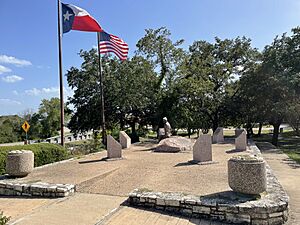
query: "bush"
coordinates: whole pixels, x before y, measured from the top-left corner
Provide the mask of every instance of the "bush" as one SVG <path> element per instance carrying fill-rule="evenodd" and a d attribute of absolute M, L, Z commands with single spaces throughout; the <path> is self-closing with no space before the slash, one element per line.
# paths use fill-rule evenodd
<path fill-rule="evenodd" d="M 0 225 L 5 225 L 9 222 L 10 218 L 11 217 L 7 217 L 4 215 L 3 214 L 2 210 L 0 213 Z"/>
<path fill-rule="evenodd" d="M 34 154 L 34 165 L 35 167 L 67 159 L 69 155 L 67 150 L 63 147 L 59 145 L 46 143 L 40 143 L 38 144 L 25 145 L 9 146 L 1 146 L 0 149 L 0 174 L 4 174 L 5 172 L 6 160 L 8 152 L 12 150 L 31 150 Z"/>
<path fill-rule="evenodd" d="M 101 142 L 101 136 L 99 135 L 90 140 L 86 140 L 73 142 L 66 143 L 66 147 L 70 152 L 72 155 L 73 156 L 84 155 L 101 151 L 101 150 L 105 149 L 105 147 Z"/>

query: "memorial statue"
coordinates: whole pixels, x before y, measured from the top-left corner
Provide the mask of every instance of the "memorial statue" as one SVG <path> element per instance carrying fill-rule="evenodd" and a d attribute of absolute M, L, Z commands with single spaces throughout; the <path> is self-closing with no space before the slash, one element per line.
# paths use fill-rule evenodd
<path fill-rule="evenodd" d="M 164 128 L 164 134 L 165 132 L 164 136 L 166 136 L 163 138 L 169 138 L 171 135 L 171 126 L 166 117 L 163 118 Z"/>
<path fill-rule="evenodd" d="M 170 124 L 165 116 L 163 119 L 164 128 L 159 128 L 158 131 L 158 141 L 161 141 L 162 139 L 169 138 L 171 135 L 171 128 Z"/>

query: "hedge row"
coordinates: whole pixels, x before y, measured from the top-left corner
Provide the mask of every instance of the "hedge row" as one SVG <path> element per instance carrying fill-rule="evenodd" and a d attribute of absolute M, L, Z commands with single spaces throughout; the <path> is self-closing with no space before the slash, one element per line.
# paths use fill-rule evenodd
<path fill-rule="evenodd" d="M 67 159 L 69 156 L 68 151 L 63 147 L 59 145 L 46 143 L 41 143 L 39 144 L 24 145 L 8 146 L 0 146 L 0 174 L 4 174 L 5 173 L 6 161 L 7 155 L 9 151 L 14 150 L 31 150 L 34 154 L 34 163 L 35 167 Z"/>

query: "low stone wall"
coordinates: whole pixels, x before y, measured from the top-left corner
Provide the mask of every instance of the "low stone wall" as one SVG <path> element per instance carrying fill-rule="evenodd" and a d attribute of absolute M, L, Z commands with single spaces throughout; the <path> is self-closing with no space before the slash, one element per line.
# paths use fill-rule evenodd
<path fill-rule="evenodd" d="M 204 196 L 187 195 L 182 193 L 171 193 L 153 192 L 145 190 L 141 190 L 135 189 L 129 196 L 129 202 L 131 205 L 158 209 L 159 210 L 169 211 L 188 216 L 208 218 L 221 221 L 238 224 L 265 225 L 283 224 L 288 218 L 288 203 L 289 199 L 286 193 L 274 175 L 270 167 L 267 164 L 266 168 L 267 172 L 267 193 L 262 194 L 259 199 L 255 198 L 258 196 L 252 196 L 239 194 L 232 191 L 227 191 Z M 251 154 L 260 154 L 259 150 L 254 143 L 250 143 L 249 150 Z"/>
<path fill-rule="evenodd" d="M 0 195 L 9 196 L 17 196 L 38 197 L 47 197 L 45 198 L 54 197 L 65 197 L 71 195 L 75 192 L 75 185 L 69 184 L 52 184 L 39 182 L 33 183 L 21 183 L 13 182 L 6 180 L 0 180 Z"/>

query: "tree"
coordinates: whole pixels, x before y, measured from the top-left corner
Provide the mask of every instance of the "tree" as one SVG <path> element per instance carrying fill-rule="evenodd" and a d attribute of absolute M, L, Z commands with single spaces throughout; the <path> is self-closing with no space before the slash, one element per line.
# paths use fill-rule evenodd
<path fill-rule="evenodd" d="M 288 111 L 286 115 L 286 118 L 288 122 L 296 133 L 298 136 L 300 133 L 300 104 L 299 99 L 295 99 L 294 103 L 289 106 Z"/>
<path fill-rule="evenodd" d="M 50 137 L 56 135 L 58 135 L 58 131 L 60 130 L 60 99 L 58 98 L 51 98 L 50 100 L 44 99 L 42 101 L 39 108 L 38 113 L 39 121 L 42 126 L 40 137 L 45 138 Z"/>
<path fill-rule="evenodd" d="M 279 129 L 280 125 L 286 117 L 290 107 L 293 103 L 295 99 L 299 98 L 299 92 L 300 82 L 299 76 L 300 68 L 296 61 L 300 60 L 299 48 L 300 42 L 300 28 L 296 28 L 291 30 L 293 34 L 290 37 L 284 34 L 280 37 L 276 37 L 271 45 L 266 46 L 263 53 L 263 57 L 262 72 L 268 76 L 268 85 L 271 87 L 265 92 L 268 96 L 264 96 L 265 100 L 265 106 L 268 110 L 268 119 L 270 124 L 274 126 L 274 131 L 272 139 L 272 143 L 277 146 L 278 142 Z"/>
<path fill-rule="evenodd" d="M 156 103 L 156 93 L 155 86 L 157 83 L 157 78 L 152 65 L 145 59 L 139 56 L 134 56 L 132 59 L 121 62 L 115 58 L 103 57 L 102 62 L 104 73 L 104 97 L 106 124 L 108 129 L 112 129 L 118 125 L 123 129 L 128 124 L 131 126 L 133 137 L 137 138 L 136 129 L 137 122 L 141 125 L 150 123 L 153 115 Z M 93 49 L 89 51 L 81 51 L 80 55 L 84 60 L 80 69 L 72 68 L 67 73 L 68 84 L 74 89 L 74 96 L 68 102 L 74 106 L 74 111 L 69 125 L 72 131 L 86 131 L 91 129 L 96 130 L 100 128 L 100 112 L 99 77 L 97 71 L 97 52 Z"/>
<path fill-rule="evenodd" d="M 93 49 L 89 51 L 85 51 L 81 50 L 79 54 L 82 59 L 83 57 L 83 62 L 80 69 L 73 67 L 69 69 L 66 75 L 69 86 L 74 90 L 74 95 L 69 100 L 67 104 L 72 105 L 74 108 L 71 119 L 68 125 L 72 132 L 76 133 L 80 132 L 84 132 L 90 130 L 99 130 L 101 122 L 100 112 L 101 108 L 100 101 L 100 78 L 98 74 L 98 60 L 97 51 Z M 105 59 L 103 59 L 103 65 L 107 64 L 106 63 Z M 109 64 L 113 67 L 113 62 Z M 104 102 L 107 103 L 106 97 Z"/>
<path fill-rule="evenodd" d="M 210 121 L 211 127 L 215 130 L 221 125 L 225 123 L 226 119 L 225 115 L 229 103 L 235 95 L 237 90 L 237 86 L 236 84 L 239 76 L 243 75 L 257 59 L 257 50 L 251 48 L 251 43 L 250 39 L 242 38 L 237 38 L 232 40 L 228 39 L 222 40 L 216 37 L 214 44 L 204 41 L 195 41 L 189 49 L 190 55 L 181 68 L 184 79 L 189 82 L 191 89 L 189 94 L 193 95 L 194 103 L 195 105 L 197 101 L 197 111 L 206 117 Z"/>
<path fill-rule="evenodd" d="M 2 116 L 4 117 L 0 117 L 0 143 L 8 143 L 20 141 L 22 140 L 21 137 L 22 132 L 21 129 L 22 121 L 20 117 L 16 116 Z"/>
<path fill-rule="evenodd" d="M 177 67 L 180 63 L 182 59 L 184 53 L 183 49 L 177 47 L 183 43 L 183 39 L 177 41 L 173 43 L 170 38 L 171 32 L 164 27 L 157 29 L 145 29 L 146 33 L 144 37 L 139 40 L 137 44 L 138 51 L 137 51 L 140 55 L 144 56 L 153 63 L 154 66 L 160 70 L 159 80 L 158 83 L 158 88 L 165 80 L 165 84 L 168 86 L 173 80 L 176 74 Z"/>
<path fill-rule="evenodd" d="M 266 46 L 262 54 L 262 60 L 258 67 L 253 70 L 249 71 L 241 78 L 240 99 L 241 102 L 247 102 L 249 109 L 242 115 L 251 115 L 252 120 L 261 123 L 265 121 L 274 126 L 274 130 L 271 143 L 277 146 L 278 142 L 279 128 L 281 123 L 288 118 L 292 119 L 292 117 L 297 118 L 297 114 L 292 114 L 296 109 L 297 100 L 299 97 L 299 77 L 300 67 L 296 62 L 300 60 L 299 48 L 300 42 L 300 31 L 298 27 L 292 30 L 293 33 L 290 37 L 284 34 L 280 37 L 276 37 L 270 45 Z"/>
<path fill-rule="evenodd" d="M 117 65 L 115 70 L 105 75 L 105 89 L 106 93 L 105 95 L 111 105 L 107 105 L 106 112 L 113 115 L 118 118 L 121 129 L 124 129 L 125 124 L 129 124 L 131 128 L 133 141 L 138 141 L 138 136 L 136 132 L 136 124 L 138 123 L 140 126 L 152 123 L 154 113 L 157 107 L 157 94 L 156 90 L 157 78 L 152 65 L 145 59 L 139 56 L 135 56 L 131 59 Z"/>
<path fill-rule="evenodd" d="M 157 75 L 158 78 L 156 86 L 157 97 L 156 100 L 157 109 L 153 116 L 152 125 L 156 128 L 163 125 L 162 122 L 162 118 L 165 116 L 169 118 L 169 120 L 173 127 L 177 123 L 173 118 L 175 117 L 174 113 L 171 109 L 175 108 L 178 103 L 178 95 L 174 87 L 175 86 L 174 81 L 180 76 L 178 68 L 186 56 L 186 54 L 183 49 L 179 47 L 183 42 L 183 39 L 173 42 L 171 39 L 171 32 L 164 27 L 162 27 L 158 29 L 145 29 L 146 33 L 144 37 L 139 40 L 136 46 L 138 47 L 137 53 L 145 58 L 151 62 L 158 74 Z"/>

